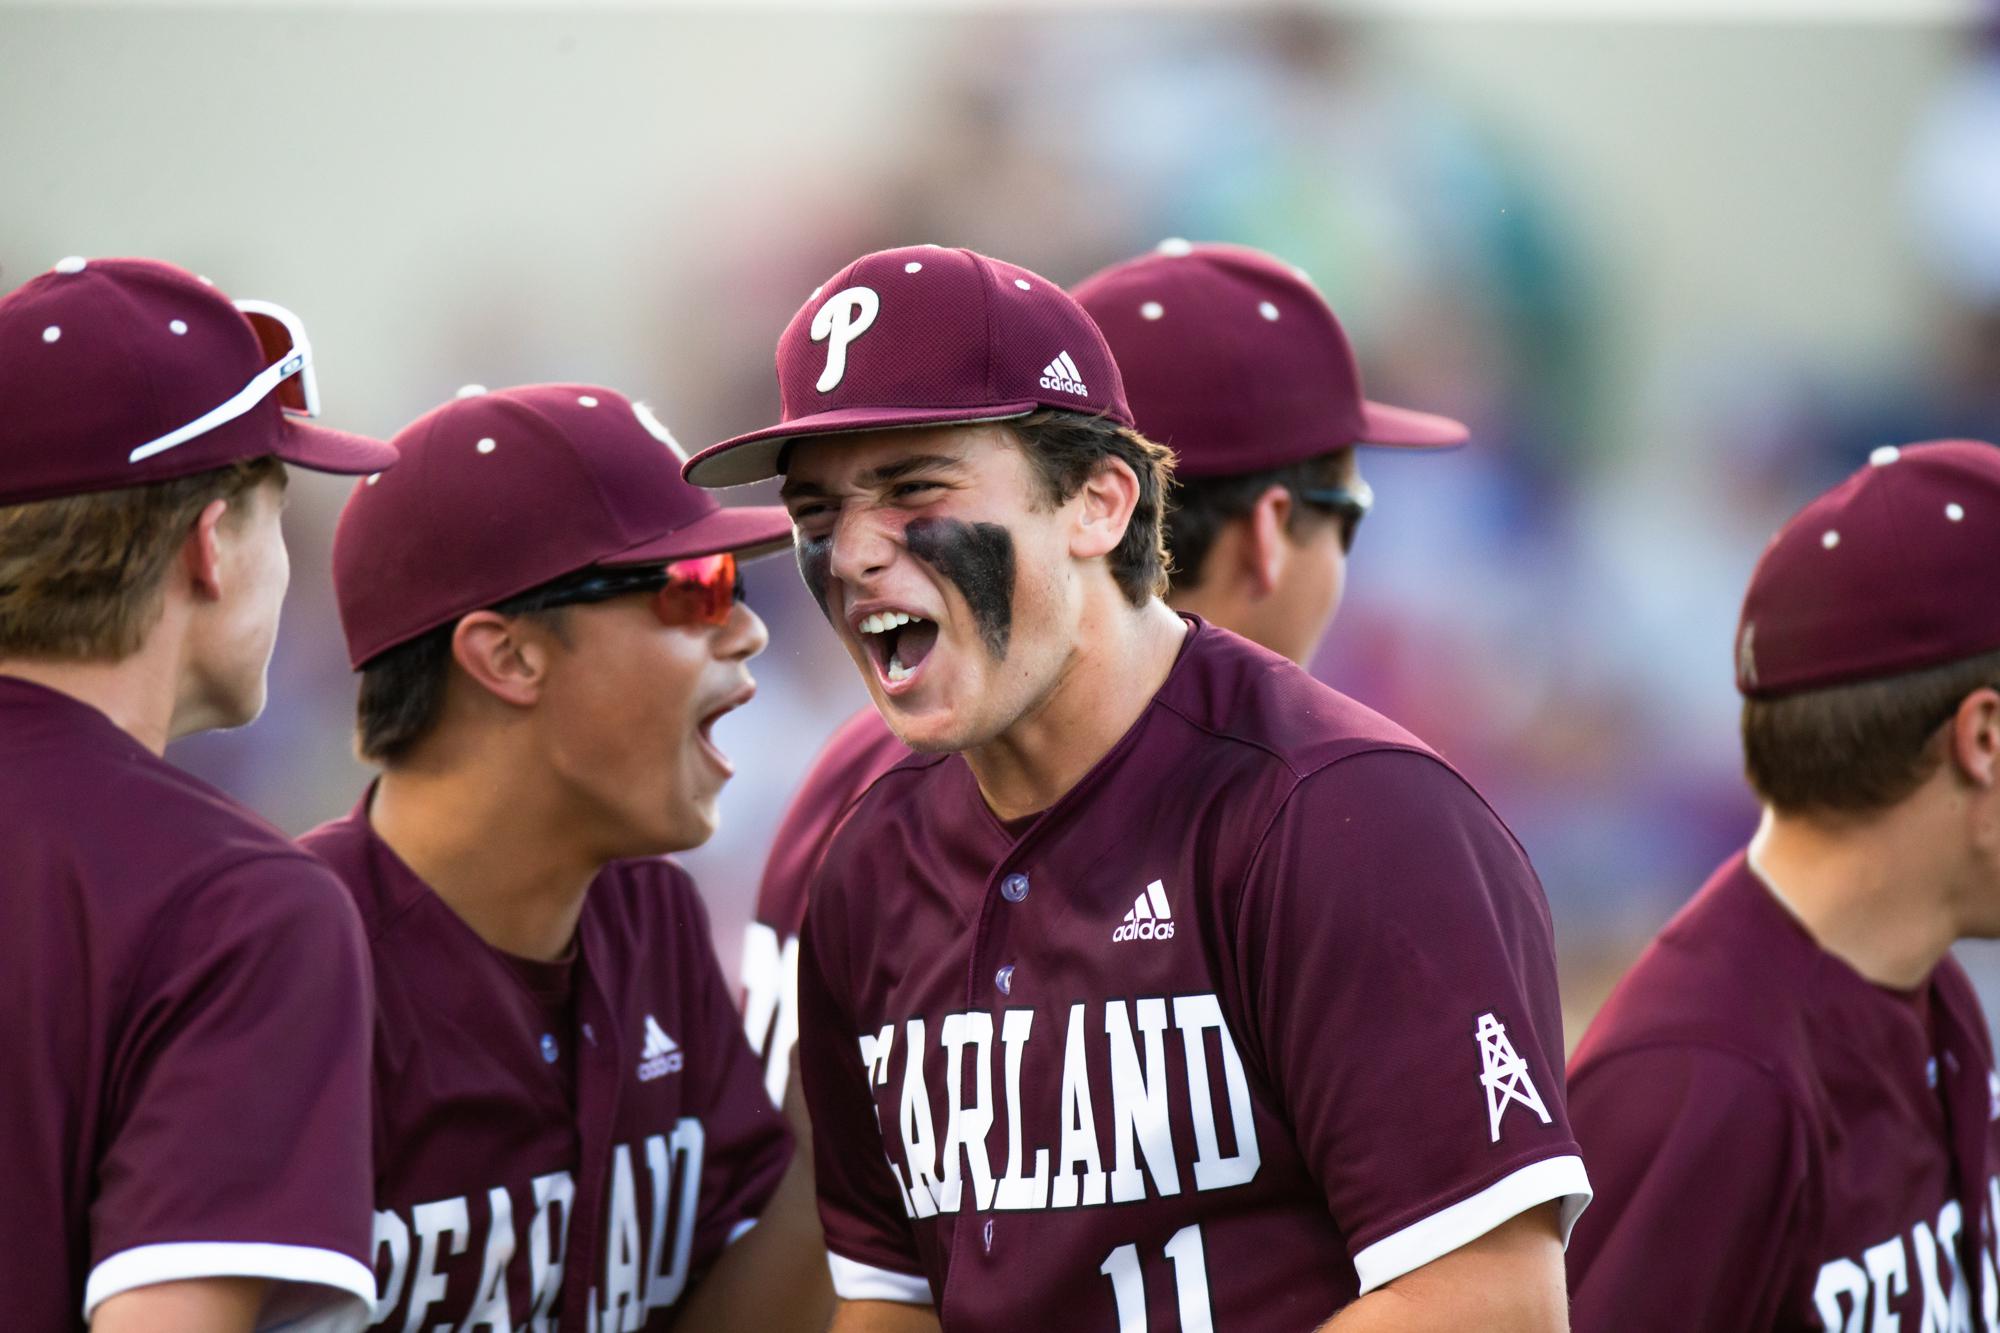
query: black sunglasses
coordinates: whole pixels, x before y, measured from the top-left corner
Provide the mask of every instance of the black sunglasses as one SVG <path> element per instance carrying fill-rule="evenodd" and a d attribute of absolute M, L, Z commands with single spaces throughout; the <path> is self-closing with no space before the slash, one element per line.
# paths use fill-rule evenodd
<path fill-rule="evenodd" d="M 1340 523 L 1340 542 L 1343 553 L 1351 552 L 1361 522 L 1373 506 L 1374 493 L 1366 481 L 1357 480 L 1352 487 L 1308 487 L 1295 489 L 1294 493 L 1299 500 L 1336 517 Z"/>

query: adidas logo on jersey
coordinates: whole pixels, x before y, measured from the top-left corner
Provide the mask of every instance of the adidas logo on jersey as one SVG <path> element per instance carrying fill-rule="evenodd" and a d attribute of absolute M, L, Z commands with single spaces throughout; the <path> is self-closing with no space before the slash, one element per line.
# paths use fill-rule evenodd
<path fill-rule="evenodd" d="M 1155 880 L 1138 896 L 1132 909 L 1127 912 L 1121 925 L 1113 931 L 1112 942 L 1123 942 L 1135 940 L 1167 940 L 1174 937 L 1175 925 L 1165 894 L 1162 880 Z"/>
<path fill-rule="evenodd" d="M 649 1081 L 681 1070 L 685 1060 L 678 1045 L 660 1026 L 650 1013 L 645 1020 L 646 1038 L 638 1071 L 639 1081 Z"/>
<path fill-rule="evenodd" d="M 1041 388 L 1061 391 L 1083 397 L 1088 397 L 1088 391 L 1081 379 L 1081 373 L 1065 350 L 1044 368 L 1039 382 Z"/>

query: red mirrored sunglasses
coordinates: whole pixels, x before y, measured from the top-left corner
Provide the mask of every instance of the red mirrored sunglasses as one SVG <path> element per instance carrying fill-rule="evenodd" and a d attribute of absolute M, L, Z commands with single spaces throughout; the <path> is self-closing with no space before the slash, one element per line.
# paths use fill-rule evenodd
<path fill-rule="evenodd" d="M 634 593 L 650 593 L 655 614 L 669 628 L 699 625 L 720 626 L 728 622 L 735 603 L 745 600 L 737 562 L 733 552 L 678 560 L 662 566 L 647 566 L 624 569 L 592 569 L 564 579 L 509 603 L 508 609 L 515 613 L 599 602 Z"/>

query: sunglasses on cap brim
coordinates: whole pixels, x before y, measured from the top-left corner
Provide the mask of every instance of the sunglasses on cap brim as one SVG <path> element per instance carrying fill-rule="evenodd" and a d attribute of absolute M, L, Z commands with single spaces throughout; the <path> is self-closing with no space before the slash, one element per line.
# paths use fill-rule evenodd
<path fill-rule="evenodd" d="M 319 403 L 309 343 L 301 321 L 292 312 L 274 304 L 255 300 L 240 300 L 233 303 L 254 330 L 266 365 L 236 394 L 198 418 L 132 450 L 127 462 L 138 463 L 212 431 L 248 412 L 275 391 L 281 408 L 288 414 L 310 418 L 319 416 Z"/>
<path fill-rule="evenodd" d="M 600 602 L 636 593 L 647 593 L 658 620 L 667 627 L 720 626 L 727 623 L 735 604 L 746 599 L 735 554 L 731 552 L 679 560 L 667 564 L 620 569 L 593 569 L 569 576 L 508 604 L 517 613 Z"/>

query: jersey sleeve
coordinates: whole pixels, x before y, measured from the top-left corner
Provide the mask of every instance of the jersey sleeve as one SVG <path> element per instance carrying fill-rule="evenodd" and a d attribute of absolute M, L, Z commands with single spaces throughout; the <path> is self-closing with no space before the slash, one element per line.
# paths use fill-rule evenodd
<path fill-rule="evenodd" d="M 1564 1107 L 1561 1024 L 1550 921 L 1544 896 L 1525 855 L 1497 817 L 1462 779 L 1435 758 L 1412 751 L 1375 751 L 1347 758 L 1303 779 L 1274 819 L 1251 862 L 1239 911 L 1240 973 L 1267 1070 L 1296 1126 L 1302 1152 L 1347 1240 L 1363 1294 L 1461 1247 L 1521 1213 L 1558 1199 L 1564 1237 L 1591 1193 Z"/>
<path fill-rule="evenodd" d="M 810 881 L 838 824 L 875 779 L 909 754 L 870 704 L 845 722 L 827 743 L 789 804 L 774 837 L 762 877 L 742 956 L 743 1014 L 745 1033 L 764 1065 L 766 1088 L 774 1104 L 783 1105 L 798 1033 L 797 968 L 799 937 L 808 905 Z"/>
<path fill-rule="evenodd" d="M 847 1300 L 888 1300 L 929 1305 L 932 1295 L 900 1192 L 886 1157 L 870 1083 L 876 1036 L 857 1034 L 822 970 L 814 922 L 809 919 L 800 952 L 800 1070 L 813 1130 L 814 1163 L 819 1207 L 836 1294 Z"/>
<path fill-rule="evenodd" d="M 1578 1223 L 1567 1258 L 1575 1328 L 1582 1331 L 1609 1329 L 1645 1333 L 1700 1329 L 1717 1333 L 1749 1333 L 1789 1324 L 1782 1316 L 1801 1277 L 1786 1240 L 1798 1234 L 1806 1173 L 1803 1126 L 1790 1099 L 1770 1075 L 1734 1054 L 1686 1043 L 1648 1046 L 1581 1064 L 1571 1088 L 1571 1108 L 1600 1202 Z"/>
<path fill-rule="evenodd" d="M 701 1074 L 698 1114 L 704 1126 L 704 1163 L 697 1218 L 693 1264 L 698 1272 L 714 1261 L 724 1247 L 751 1228 L 776 1190 L 794 1149 L 790 1129 L 765 1093 L 762 1069 L 742 1033 L 735 1005 L 712 948 L 708 917 L 691 882 L 685 896 L 692 922 L 682 936 L 692 944 L 684 965 L 700 974 L 697 1020 L 709 1058 Z"/>
<path fill-rule="evenodd" d="M 128 993 L 128 1018 L 107 1088 L 109 1115 L 91 1217 L 91 1260 L 84 1314 L 120 1292 L 167 1281 L 226 1276 L 264 1277 L 275 1283 L 263 1315 L 269 1326 L 319 1330 L 360 1329 L 373 1302 L 370 1074 L 371 996 L 366 948 L 354 906 L 329 871 L 307 859 L 277 856 L 242 863 L 184 891 L 182 911 L 160 927 Z"/>

